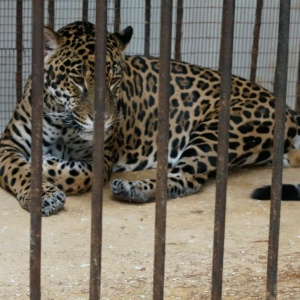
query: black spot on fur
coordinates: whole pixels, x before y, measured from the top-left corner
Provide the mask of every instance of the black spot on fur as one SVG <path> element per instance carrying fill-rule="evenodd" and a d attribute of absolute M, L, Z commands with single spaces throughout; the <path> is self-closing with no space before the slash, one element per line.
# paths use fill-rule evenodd
<path fill-rule="evenodd" d="M 49 175 L 53 177 L 57 176 L 56 175 L 56 173 L 54 169 L 50 169 L 48 172 Z"/>
<path fill-rule="evenodd" d="M 72 178 L 67 178 L 66 180 L 66 184 L 70 185 L 74 183 L 76 181 Z"/>

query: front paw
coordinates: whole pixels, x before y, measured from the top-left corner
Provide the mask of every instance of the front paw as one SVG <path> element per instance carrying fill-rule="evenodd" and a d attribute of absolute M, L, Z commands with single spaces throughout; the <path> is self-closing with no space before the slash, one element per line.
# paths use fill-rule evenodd
<path fill-rule="evenodd" d="M 41 206 L 43 216 L 48 216 L 56 213 L 63 208 L 65 201 L 66 197 L 63 191 L 62 191 L 55 186 L 51 184 L 47 184 L 47 187 L 43 187 L 42 202 L 42 208 Z"/>
<path fill-rule="evenodd" d="M 129 181 L 120 179 L 116 179 L 111 182 L 111 186 L 112 192 L 117 199 L 128 202 L 143 203 L 150 202 L 155 200 L 155 181 L 153 180 L 133 181 Z"/>
<path fill-rule="evenodd" d="M 129 202 L 132 202 L 132 192 L 130 182 L 126 180 L 116 179 L 111 182 L 111 188 L 112 192 L 117 199 Z"/>

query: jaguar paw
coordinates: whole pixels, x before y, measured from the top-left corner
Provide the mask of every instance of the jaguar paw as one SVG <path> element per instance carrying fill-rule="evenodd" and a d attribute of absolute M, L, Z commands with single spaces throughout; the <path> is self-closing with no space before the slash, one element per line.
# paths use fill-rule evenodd
<path fill-rule="evenodd" d="M 152 182 L 152 180 L 136 181 L 129 181 L 120 179 L 116 179 L 111 182 L 111 189 L 113 194 L 116 199 L 128 202 L 141 203 L 151 202 L 155 200 L 155 191 L 153 188 L 153 183 L 150 183 L 150 187 L 148 182 Z"/>
<path fill-rule="evenodd" d="M 43 191 L 42 200 L 42 208 L 41 206 L 43 216 L 49 216 L 56 213 L 63 208 L 65 201 L 66 197 L 63 191 L 62 191 L 53 185 L 45 191 Z"/>

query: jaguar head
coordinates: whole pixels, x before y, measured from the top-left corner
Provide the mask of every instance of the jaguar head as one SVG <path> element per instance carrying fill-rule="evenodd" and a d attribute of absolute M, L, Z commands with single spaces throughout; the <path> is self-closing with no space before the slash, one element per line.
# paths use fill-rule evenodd
<path fill-rule="evenodd" d="M 45 41 L 44 62 L 45 110 L 49 115 L 52 114 L 63 123 L 67 126 L 76 130 L 81 137 L 87 140 L 92 139 L 93 134 L 94 114 L 94 98 L 96 89 L 94 84 L 95 46 L 95 29 L 93 24 L 86 22 L 75 22 L 64 27 L 56 32 L 46 26 L 44 31 Z M 128 27 L 124 30 L 116 33 L 107 33 L 105 100 L 105 130 L 108 130 L 111 126 L 116 113 L 116 103 L 119 97 L 122 80 L 122 70 L 124 63 L 124 59 L 123 52 L 130 40 L 133 32 L 132 27 Z"/>

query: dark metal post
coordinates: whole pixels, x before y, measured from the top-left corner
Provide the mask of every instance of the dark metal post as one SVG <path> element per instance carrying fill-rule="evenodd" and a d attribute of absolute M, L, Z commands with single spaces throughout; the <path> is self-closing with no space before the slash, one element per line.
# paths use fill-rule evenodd
<path fill-rule="evenodd" d="M 182 29 L 183 10 L 183 0 L 178 0 L 177 3 L 177 11 L 176 26 L 176 30 L 175 49 L 175 59 L 177 60 L 181 60 L 181 47 Z"/>
<path fill-rule="evenodd" d="M 88 0 L 83 0 L 82 9 L 82 20 L 84 21 L 88 21 Z"/>
<path fill-rule="evenodd" d="M 168 151 L 169 129 L 169 117 L 170 77 L 171 44 L 172 26 L 172 0 L 161 0 L 161 21 L 160 44 L 159 75 L 159 96 L 158 119 L 158 136 L 157 141 L 158 145 L 157 158 L 157 163 L 158 163 L 156 175 L 157 182 L 156 201 L 155 226 L 155 243 L 154 266 L 153 295 L 153 299 L 158 300 L 164 298 L 164 284 L 165 250 L 166 224 L 166 209 L 167 193 Z"/>
<path fill-rule="evenodd" d="M 298 115 L 299 113 L 300 115 L 300 50 L 299 48 L 298 61 L 298 66 L 297 75 L 296 92 L 296 105 L 295 109 Z"/>
<path fill-rule="evenodd" d="M 16 92 L 17 102 L 20 102 L 22 98 L 22 90 L 23 90 L 22 86 L 23 76 L 22 78 L 23 72 L 23 63 L 22 65 L 23 59 L 23 47 L 22 43 L 23 39 L 23 0 L 17 0 L 16 7 L 16 48 L 17 52 L 16 79 Z"/>
<path fill-rule="evenodd" d="M 118 32 L 120 30 L 121 16 L 121 0 L 115 0 L 115 11 L 114 28 L 114 32 Z"/>
<path fill-rule="evenodd" d="M 270 221 L 268 255 L 267 278 L 267 293 L 266 297 L 268 300 L 272 300 L 276 299 L 277 291 L 277 276 L 278 254 L 279 243 L 280 221 L 281 200 L 282 192 L 282 173 L 283 163 L 284 141 L 286 102 L 287 81 L 288 61 L 289 27 L 290 17 L 290 0 L 281 0 L 280 3 L 279 29 L 278 38 L 277 58 L 274 84 L 274 94 L 276 99 L 275 108 L 275 117 L 274 138 L 273 157 L 272 180 L 271 198 Z"/>
<path fill-rule="evenodd" d="M 92 210 L 91 233 L 91 244 L 90 267 L 90 299 L 93 300 L 100 299 L 101 275 L 101 262 L 102 240 L 102 206 L 103 198 L 104 170 L 104 117 L 105 105 L 104 98 L 106 94 L 105 90 L 106 76 L 106 39 L 107 17 L 107 1 L 103 0 L 97 0 L 96 5 L 96 29 L 95 64 L 95 90 L 94 109 L 95 113 L 94 126 L 94 139 L 93 158 L 93 177 L 95 180 L 92 189 Z"/>
<path fill-rule="evenodd" d="M 263 0 L 257 0 L 256 10 L 255 21 L 253 36 L 253 41 L 251 57 L 251 66 L 250 77 L 250 81 L 255 82 L 256 78 L 257 64 L 259 45 L 260 33 L 261 24 L 261 20 L 263 4 Z"/>
<path fill-rule="evenodd" d="M 151 19 L 151 0 L 145 0 L 145 33 L 144 50 L 144 55 L 146 56 L 150 56 L 150 37 Z"/>
<path fill-rule="evenodd" d="M 42 129 L 43 107 L 44 67 L 44 0 L 33 0 L 32 3 L 32 83 L 32 120 L 33 124 L 31 133 L 32 137 L 31 154 L 31 202 L 30 206 L 31 218 L 30 245 L 30 300 L 37 300 L 41 298 L 41 221 L 41 209 L 42 187 Z"/>
<path fill-rule="evenodd" d="M 226 199 L 227 187 L 228 161 L 229 122 L 230 116 L 231 77 L 233 40 L 234 22 L 235 0 L 224 0 L 223 5 L 222 30 L 219 67 L 221 79 L 220 90 L 220 105 L 218 137 L 218 156 L 216 182 L 216 195 L 214 233 L 213 265 L 212 276 L 212 300 L 222 299 L 222 286 L 223 264 L 224 249 L 225 229 Z"/>
<path fill-rule="evenodd" d="M 55 6 L 55 1 L 53 0 L 48 0 L 48 22 L 47 26 L 52 29 L 54 30 L 54 22 Z"/>

